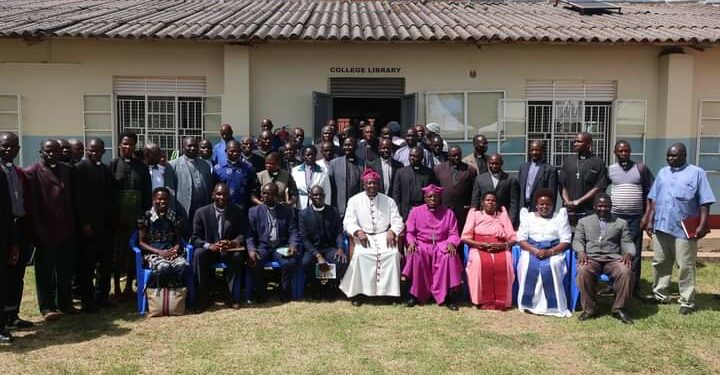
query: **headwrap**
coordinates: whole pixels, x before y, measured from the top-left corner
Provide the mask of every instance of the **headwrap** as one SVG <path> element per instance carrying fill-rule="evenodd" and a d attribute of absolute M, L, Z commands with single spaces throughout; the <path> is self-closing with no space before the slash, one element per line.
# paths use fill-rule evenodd
<path fill-rule="evenodd" d="M 426 125 L 426 128 L 429 133 L 430 132 L 438 134 L 440 134 L 441 130 L 440 125 L 436 123 L 430 123 Z"/>
<path fill-rule="evenodd" d="M 378 181 L 382 178 L 381 177 L 376 171 L 370 168 L 365 168 L 361 176 L 361 180 L 365 182 L 366 181 L 375 180 L 373 181 Z"/>
<path fill-rule="evenodd" d="M 445 190 L 441 187 L 434 184 L 431 184 L 421 189 L 423 191 L 424 195 L 427 195 L 435 193 L 440 194 Z"/>

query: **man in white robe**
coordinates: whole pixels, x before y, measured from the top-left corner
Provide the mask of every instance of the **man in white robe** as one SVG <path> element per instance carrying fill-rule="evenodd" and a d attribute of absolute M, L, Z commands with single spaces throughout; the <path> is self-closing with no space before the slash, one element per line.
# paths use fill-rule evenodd
<path fill-rule="evenodd" d="M 367 169 L 361 177 L 365 191 L 355 195 L 348 200 L 343 223 L 345 232 L 352 235 L 355 250 L 350 253 L 351 258 L 347 271 L 340 284 L 340 288 L 348 297 L 353 299 L 353 306 L 359 306 L 363 303 L 362 296 L 383 296 L 400 297 L 400 265 L 401 257 L 397 245 L 397 237 L 404 229 L 403 221 L 396 204 L 391 198 L 384 194 L 378 192 L 380 175 L 371 169 Z"/>

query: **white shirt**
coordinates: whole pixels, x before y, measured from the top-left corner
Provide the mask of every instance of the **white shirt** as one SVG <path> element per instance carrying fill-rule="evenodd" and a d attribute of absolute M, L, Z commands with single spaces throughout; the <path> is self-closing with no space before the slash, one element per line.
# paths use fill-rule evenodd
<path fill-rule="evenodd" d="M 529 212 L 526 208 L 522 208 L 520 212 L 520 224 L 517 233 L 517 241 L 527 241 L 531 239 L 535 241 L 550 241 L 558 239 L 562 243 L 571 243 L 572 235 L 572 230 L 568 221 L 567 210 L 563 207 L 557 212 L 553 214 L 552 218 L 545 218 L 538 216 L 533 212 Z"/>
<path fill-rule="evenodd" d="M 152 191 L 154 191 L 157 187 L 161 187 L 165 186 L 164 174 L 165 172 L 165 167 L 160 165 L 154 166 L 148 166 L 152 184 Z"/>

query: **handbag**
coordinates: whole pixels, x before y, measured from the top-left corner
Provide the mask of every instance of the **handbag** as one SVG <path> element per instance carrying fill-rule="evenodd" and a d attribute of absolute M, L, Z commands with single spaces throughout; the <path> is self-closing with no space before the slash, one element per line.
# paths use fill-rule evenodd
<path fill-rule="evenodd" d="M 175 316 L 184 315 L 186 307 L 187 293 L 187 288 L 146 288 L 146 294 L 148 302 L 148 317 L 171 316 Z"/>

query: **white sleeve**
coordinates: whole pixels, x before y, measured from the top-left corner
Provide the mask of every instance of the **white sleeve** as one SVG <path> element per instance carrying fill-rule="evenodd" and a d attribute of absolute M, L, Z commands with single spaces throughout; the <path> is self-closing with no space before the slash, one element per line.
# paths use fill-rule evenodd
<path fill-rule="evenodd" d="M 530 221 L 534 213 L 530 213 L 526 208 L 522 208 L 520 212 L 520 222 L 519 227 L 517 233 L 517 242 L 523 241 L 527 241 L 530 236 L 529 229 L 530 231 Z"/>
<path fill-rule="evenodd" d="M 348 201 L 346 206 L 345 215 L 343 221 L 343 226 L 346 233 L 351 237 L 357 230 L 361 229 L 358 224 L 356 199 L 352 197 Z"/>
<path fill-rule="evenodd" d="M 331 205 L 332 199 L 331 201 L 332 195 L 330 180 L 329 176 L 325 171 L 323 174 L 323 178 L 321 184 L 322 188 L 325 193 L 325 204 L 327 205 Z"/>
<path fill-rule="evenodd" d="M 387 201 L 388 201 L 390 212 L 390 229 L 397 235 L 403 231 L 405 227 L 397 206 L 394 200 L 388 197 Z"/>
<path fill-rule="evenodd" d="M 566 208 L 561 208 L 558 212 L 556 216 L 555 223 L 558 227 L 558 234 L 559 242 L 564 243 L 571 243 L 572 239 L 572 229 L 569 224 L 568 216 Z"/>

